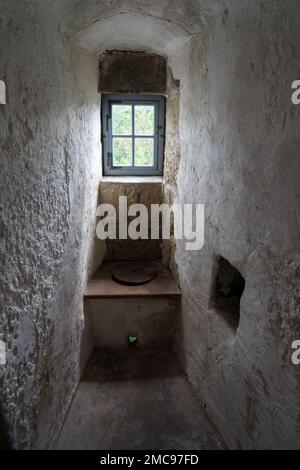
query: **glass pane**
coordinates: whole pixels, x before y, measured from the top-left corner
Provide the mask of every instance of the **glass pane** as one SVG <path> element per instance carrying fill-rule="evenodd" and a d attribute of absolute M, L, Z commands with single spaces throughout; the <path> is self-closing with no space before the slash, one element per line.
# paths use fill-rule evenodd
<path fill-rule="evenodd" d="M 135 135 L 154 135 L 154 123 L 155 109 L 154 105 L 135 105 Z"/>
<path fill-rule="evenodd" d="M 113 138 L 113 166 L 131 166 L 132 164 L 132 139 L 130 138 Z"/>
<path fill-rule="evenodd" d="M 132 105 L 112 105 L 112 131 L 113 135 L 132 135 Z"/>
<path fill-rule="evenodd" d="M 154 139 L 152 138 L 136 138 L 135 141 L 135 166 L 153 166 L 154 164 Z"/>

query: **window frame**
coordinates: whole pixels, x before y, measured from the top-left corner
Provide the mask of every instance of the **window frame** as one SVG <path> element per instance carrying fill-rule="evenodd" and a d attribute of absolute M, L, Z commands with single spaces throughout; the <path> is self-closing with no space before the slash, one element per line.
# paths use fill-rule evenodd
<path fill-rule="evenodd" d="M 162 176 L 163 172 L 163 164 L 165 137 L 165 98 L 160 95 L 138 94 L 118 94 L 102 94 L 101 112 L 102 144 L 103 176 Z M 151 104 L 154 105 L 155 113 L 154 122 L 155 120 L 154 136 L 135 135 L 134 130 L 134 112 L 132 112 L 132 122 L 133 120 L 132 134 L 124 137 L 132 139 L 133 145 L 133 166 L 113 166 L 112 146 L 113 142 L 112 125 L 112 104 L 129 104 L 134 107 L 135 104 L 139 105 L 143 104 L 147 105 Z M 134 145 L 135 139 L 151 137 L 154 141 L 154 166 L 134 166 Z"/>

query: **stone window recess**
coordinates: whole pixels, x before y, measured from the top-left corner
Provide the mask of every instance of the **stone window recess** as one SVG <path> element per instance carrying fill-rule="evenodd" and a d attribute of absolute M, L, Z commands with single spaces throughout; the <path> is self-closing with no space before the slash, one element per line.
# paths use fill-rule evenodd
<path fill-rule="evenodd" d="M 103 174 L 106 176 L 118 176 L 122 175 L 131 176 L 161 176 L 163 172 L 163 163 L 165 132 L 165 100 L 163 96 L 154 95 L 128 94 L 104 94 L 102 98 L 102 136 L 103 158 Z"/>
<path fill-rule="evenodd" d="M 239 325 L 240 317 L 240 300 L 243 294 L 245 287 L 245 280 L 239 271 L 230 264 L 227 260 L 222 257 L 219 257 L 216 262 L 215 273 L 213 288 L 211 299 L 211 307 L 215 309 L 223 318 L 231 329 L 232 329 L 235 333 Z"/>

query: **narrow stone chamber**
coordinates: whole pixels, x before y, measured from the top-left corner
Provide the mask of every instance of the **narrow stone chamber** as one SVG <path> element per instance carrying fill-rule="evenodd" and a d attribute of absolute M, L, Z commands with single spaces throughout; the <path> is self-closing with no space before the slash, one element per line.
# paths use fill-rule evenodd
<path fill-rule="evenodd" d="M 299 210 L 299 109 L 291 100 L 291 83 L 299 78 L 300 10 L 299 1 L 262 0 L 195 0 L 91 1 L 54 0 L 50 2 L 2 0 L 0 28 L 0 79 L 6 83 L 6 104 L 0 104 L 1 192 L 0 294 L 1 298 L 0 339 L 6 346 L 6 365 L 0 365 L 0 434 L 3 446 L 18 449 L 83 448 L 115 449 L 119 438 L 121 448 L 164 449 L 168 448 L 295 449 L 299 448 L 299 368 L 291 362 L 291 343 L 299 338 L 300 299 Z M 103 177 L 101 154 L 101 97 L 102 93 L 156 93 L 166 98 L 166 121 L 163 177 L 151 179 L 112 179 Z M 201 251 L 187 251 L 181 240 L 115 240 L 102 243 L 96 238 L 96 208 L 101 201 L 117 205 L 117 197 L 127 195 L 129 204 L 143 202 L 148 208 L 152 203 L 205 204 L 205 244 Z M 131 287 L 115 283 L 106 268 L 114 262 L 156 262 L 159 275 L 147 284 Z"/>

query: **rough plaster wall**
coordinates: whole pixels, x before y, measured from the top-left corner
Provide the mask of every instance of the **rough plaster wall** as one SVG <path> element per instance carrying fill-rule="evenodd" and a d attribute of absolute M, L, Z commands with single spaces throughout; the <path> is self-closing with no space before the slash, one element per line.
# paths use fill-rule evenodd
<path fill-rule="evenodd" d="M 51 446 L 79 379 L 81 338 L 83 327 L 83 287 L 87 271 L 93 269 L 92 264 L 87 270 L 88 258 L 92 257 L 100 262 L 101 250 L 94 256 L 90 243 L 94 232 L 93 227 L 98 184 L 100 175 L 99 108 L 97 89 L 97 61 L 85 53 L 71 51 L 50 2 L 2 0 L 0 18 L 0 76 L 6 80 L 8 92 L 8 104 L 0 108 L 1 175 L 1 321 L 0 338 L 7 343 L 7 366 L 0 366 L 0 396 L 2 412 L 9 431 L 12 445 L 17 448 L 45 448 Z"/>
<path fill-rule="evenodd" d="M 168 69 L 167 91 L 166 110 L 166 133 L 164 159 L 164 170 L 163 193 L 163 202 L 171 206 L 176 198 L 177 192 L 177 176 L 180 159 L 179 117 L 180 93 L 180 81 L 174 79 L 170 66 Z M 174 258 L 175 256 L 176 243 L 174 239 L 174 235 L 173 224 L 171 226 L 171 236 L 170 240 L 162 240 L 162 258 L 163 264 L 171 268 L 174 274 L 178 273 Z"/>
<path fill-rule="evenodd" d="M 291 364 L 291 342 L 299 337 L 300 294 L 299 287 L 300 256 L 299 251 L 299 187 L 300 171 L 299 150 L 300 140 L 299 131 L 300 109 L 291 104 L 291 82 L 299 77 L 300 5 L 295 1 L 253 1 L 224 1 L 223 14 L 210 24 L 204 36 L 192 40 L 185 50 L 186 67 L 182 67 L 180 119 L 181 157 L 177 184 L 179 201 L 206 203 L 206 225 L 205 248 L 199 252 L 185 252 L 182 243 L 177 244 L 176 258 L 183 297 L 183 312 L 177 336 L 181 359 L 190 380 L 199 393 L 230 447 L 237 448 L 298 448 L 300 425 L 299 395 L 300 389 L 300 369 Z M 240 323 L 236 336 L 226 329 L 221 319 L 209 305 L 215 255 L 222 255 L 241 272 L 247 283 L 241 302 Z"/>

